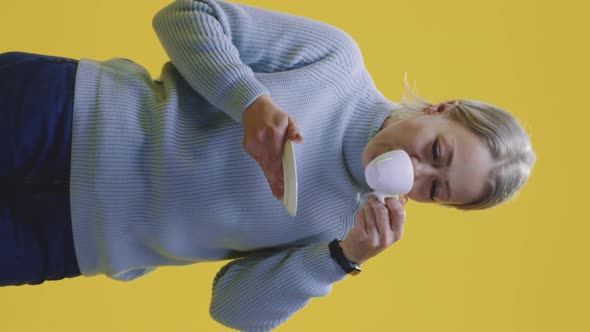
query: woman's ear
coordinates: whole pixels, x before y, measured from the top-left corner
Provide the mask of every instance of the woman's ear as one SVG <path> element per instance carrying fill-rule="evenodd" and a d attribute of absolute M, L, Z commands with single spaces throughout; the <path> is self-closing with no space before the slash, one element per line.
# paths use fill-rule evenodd
<path fill-rule="evenodd" d="M 445 111 L 451 107 L 458 105 L 459 101 L 457 100 L 450 100 L 452 101 L 448 101 L 434 105 L 427 109 L 425 111 L 426 114 L 441 114 Z"/>

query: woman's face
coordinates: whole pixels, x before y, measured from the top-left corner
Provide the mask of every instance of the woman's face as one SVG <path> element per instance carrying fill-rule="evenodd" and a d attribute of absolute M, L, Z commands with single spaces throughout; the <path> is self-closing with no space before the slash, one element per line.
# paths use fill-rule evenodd
<path fill-rule="evenodd" d="M 402 149 L 410 156 L 414 169 L 414 184 L 408 197 L 416 201 L 456 204 L 468 203 L 476 200 L 484 194 L 486 179 L 493 163 L 490 151 L 482 140 L 463 126 L 448 118 L 443 111 L 453 104 L 449 102 L 436 105 L 428 109 L 423 115 L 401 120 L 395 123 L 388 117 L 382 128 L 366 147 L 362 156 L 362 161 L 365 168 L 371 160 L 383 153 L 397 149 Z"/>

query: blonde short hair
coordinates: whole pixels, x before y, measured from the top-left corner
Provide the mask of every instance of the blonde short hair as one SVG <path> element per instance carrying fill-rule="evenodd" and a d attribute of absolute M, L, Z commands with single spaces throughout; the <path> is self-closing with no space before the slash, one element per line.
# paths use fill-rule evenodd
<path fill-rule="evenodd" d="M 463 210 L 475 210 L 489 208 L 510 200 L 516 197 L 518 192 L 528 180 L 536 160 L 536 155 L 532 148 L 529 137 L 516 118 L 504 110 L 496 106 L 479 101 L 462 99 L 453 99 L 459 102 L 444 111 L 449 118 L 462 125 L 479 137 L 486 143 L 496 163 L 491 170 L 487 179 L 485 195 L 477 200 L 460 205 L 442 204 L 442 205 Z M 405 83 L 409 98 L 404 97 L 402 102 L 391 113 L 391 118 L 396 121 L 402 119 L 419 115 L 434 104 L 418 96 L 409 89 L 406 76 Z"/>

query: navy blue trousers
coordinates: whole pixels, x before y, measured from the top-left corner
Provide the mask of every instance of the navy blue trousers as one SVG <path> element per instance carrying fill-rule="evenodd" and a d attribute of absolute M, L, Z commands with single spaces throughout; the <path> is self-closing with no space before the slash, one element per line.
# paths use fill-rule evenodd
<path fill-rule="evenodd" d="M 31 284 L 40 284 L 47 280 L 58 280 L 80 275 L 74 248 L 70 213 L 69 186 L 72 118 L 75 77 L 78 61 L 71 59 L 20 52 L 0 53 L 0 286 Z"/>

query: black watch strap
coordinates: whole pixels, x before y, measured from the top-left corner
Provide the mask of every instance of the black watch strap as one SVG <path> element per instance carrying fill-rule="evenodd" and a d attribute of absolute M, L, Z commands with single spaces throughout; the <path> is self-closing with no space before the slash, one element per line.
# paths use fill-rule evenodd
<path fill-rule="evenodd" d="M 331 257 L 339 264 L 346 273 L 353 275 L 357 275 L 362 271 L 359 265 L 352 262 L 348 260 L 344 254 L 342 249 L 339 243 L 342 240 L 336 239 L 329 243 L 329 248 Z"/>

